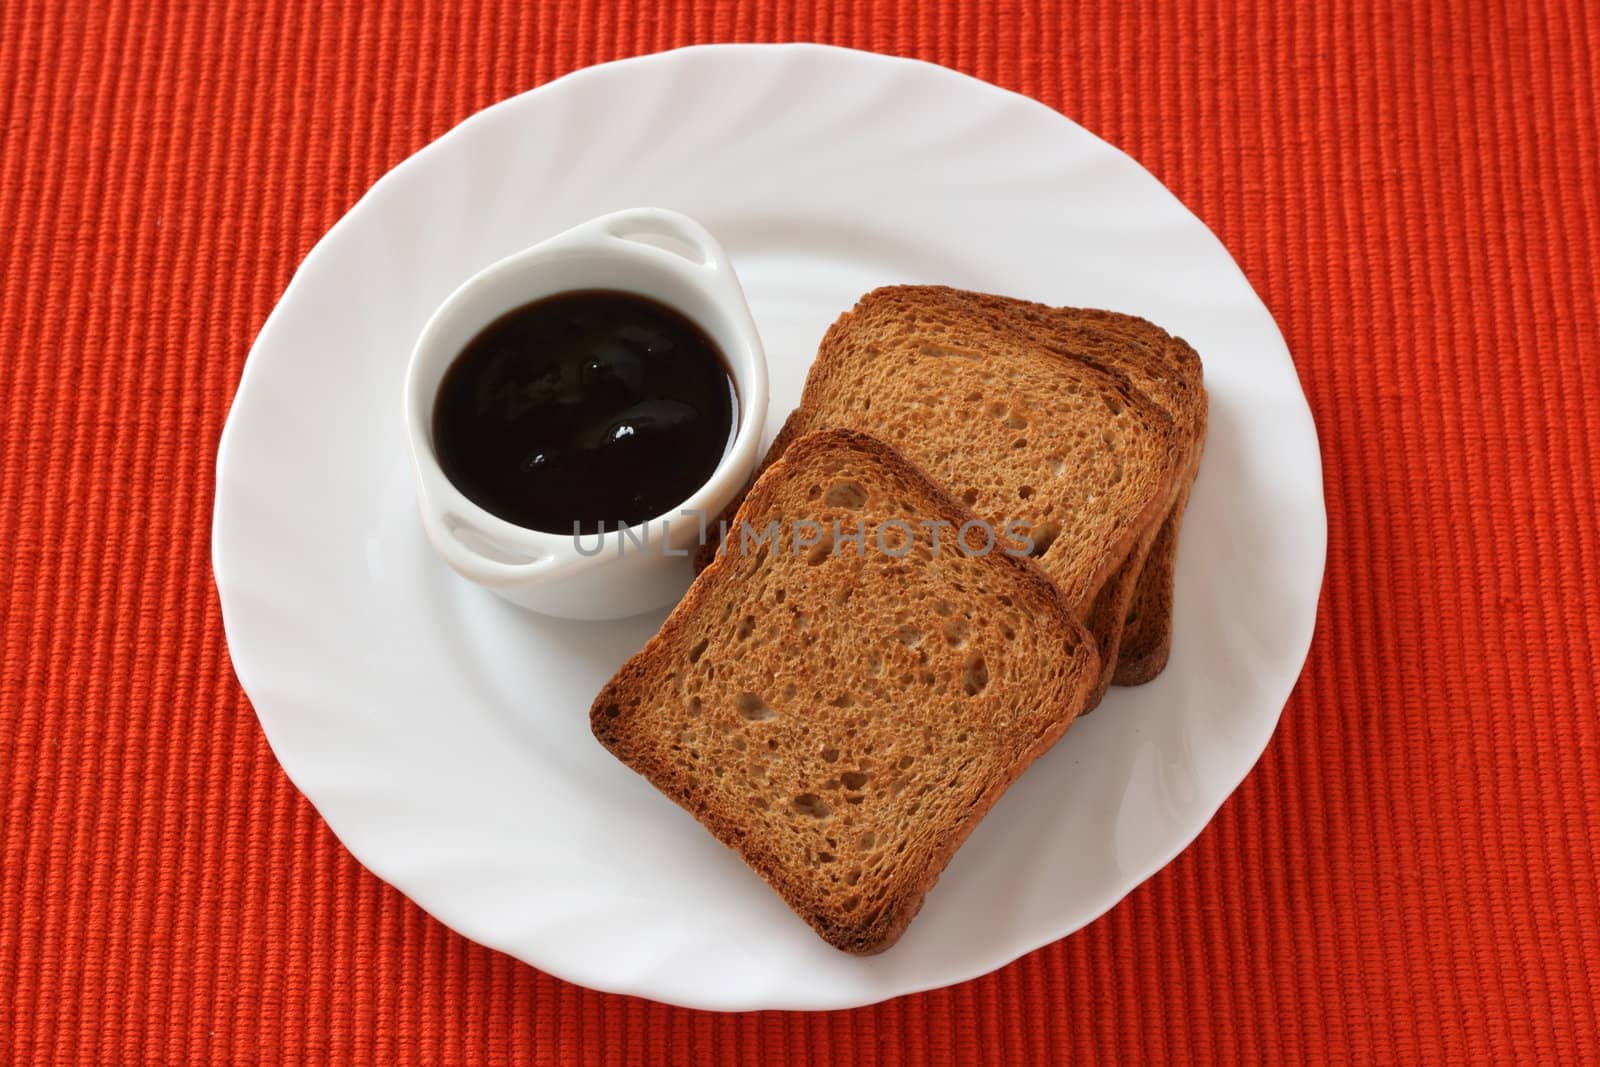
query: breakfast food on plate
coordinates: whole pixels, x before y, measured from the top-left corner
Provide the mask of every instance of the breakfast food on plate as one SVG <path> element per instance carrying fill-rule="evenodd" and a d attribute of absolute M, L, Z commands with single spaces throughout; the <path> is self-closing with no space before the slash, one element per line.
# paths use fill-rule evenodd
<path fill-rule="evenodd" d="M 1164 365 L 1158 365 L 1153 374 L 1135 378 L 1135 383 L 1164 405 L 1191 434 L 1189 466 L 1170 512 L 1159 528 L 1142 565 L 1126 620 L 1114 676 L 1115 685 L 1139 685 L 1152 679 L 1164 669 L 1171 649 L 1176 563 L 1178 542 L 1191 488 L 1203 452 L 1208 416 L 1208 397 L 1203 386 L 1202 367 L 1197 353 L 1190 345 L 1149 322 L 1133 316 L 1095 309 L 1060 309 L 1081 320 L 1127 336 L 1163 357 Z"/>
<path fill-rule="evenodd" d="M 1102 675 L 1088 701 L 1093 708 L 1114 676 L 1125 617 L 1135 607 L 1141 628 L 1146 626 L 1144 598 L 1135 599 L 1144 560 L 1192 474 L 1204 402 L 1196 362 L 1190 368 L 1183 345 L 1138 319 L 1061 309 L 937 286 L 894 286 L 871 291 L 833 324 L 823 339 L 799 406 L 779 433 L 763 463 L 772 464 L 799 436 L 838 426 L 869 432 L 890 443 L 996 527 L 1014 520 L 1027 525 L 1034 556 L 1093 634 L 1102 659 Z M 1160 633 L 1160 580 L 1148 608 Z M 703 566 L 717 550 L 708 544 L 697 561 Z M 1151 348 L 1159 333 L 1164 348 Z"/>
<path fill-rule="evenodd" d="M 897 940 L 961 842 L 1018 775 L 1063 734 L 1102 673 L 1095 646 L 1062 593 L 1033 561 L 983 544 L 978 517 L 894 449 L 867 434 L 838 429 L 800 436 L 791 425 L 786 446 L 749 490 L 731 528 L 729 548 L 706 568 L 654 638 L 602 689 L 590 712 L 595 737 L 736 851 L 831 945 L 855 953 L 879 952 Z M 1155 479 L 1171 423 L 1144 414 L 1105 426 L 1124 474 L 1112 478 L 1112 460 L 1087 464 L 1103 493 L 1141 514 L 1160 493 L 1122 489 L 1133 478 Z M 973 337 L 952 327 L 943 337 L 950 351 L 926 357 L 1083 392 L 1094 404 L 1136 405 L 1124 384 L 1075 371 L 1054 377 L 1024 361 L 980 365 L 955 352 Z M 1111 570 L 1101 543 L 1134 536 L 1130 518 L 1062 512 L 1060 536 L 1094 541 L 1077 587 L 1080 600 L 1092 593 L 1093 570 Z M 982 419 L 1004 427 L 1007 442 L 1028 431 L 1005 420 L 1038 418 L 1031 408 L 983 409 Z M 978 426 L 953 421 L 946 441 L 999 451 Z M 978 389 L 979 375 L 952 372 L 949 398 Z M 870 335 L 886 362 L 892 338 L 874 331 Z M 972 486 L 978 499 L 997 490 L 987 481 Z M 971 528 L 963 551 L 954 541 L 963 525 Z M 1060 435 L 1040 435 L 1040 448 L 1053 448 Z M 989 390 L 992 404 L 1012 393 Z M 872 358 L 852 344 L 850 358 Z M 1047 474 L 1052 452 L 1039 452 Z"/>
<path fill-rule="evenodd" d="M 596 737 L 742 855 L 830 944 L 857 953 L 878 952 L 898 938 L 957 847 L 1004 789 L 1115 681 L 1135 685 L 1159 674 L 1170 652 L 1174 565 L 1183 514 L 1204 442 L 1208 406 L 1198 357 L 1187 344 L 1141 318 L 1093 309 L 1062 308 L 936 286 L 895 286 L 869 292 L 824 336 L 800 403 L 777 435 L 749 492 L 730 507 L 695 560 L 702 573 L 659 633 L 603 690 L 590 712 Z"/>
<path fill-rule="evenodd" d="M 1099 595 L 1093 613 L 1108 613 L 1125 619 L 1114 666 L 1114 682 L 1120 685 L 1137 685 L 1156 677 L 1164 667 L 1170 650 L 1176 553 L 1183 515 L 1204 444 L 1208 407 L 1199 358 L 1191 346 L 1144 319 L 1101 309 L 1058 308 L 987 294 L 961 293 L 960 297 L 1028 320 L 1062 351 L 1080 353 L 1079 358 L 1103 359 L 1170 414 L 1187 441 L 1188 459 L 1171 507 L 1162 522 L 1151 529 Z M 1128 343 L 1109 346 L 1098 343 L 1097 333 L 1112 334 Z"/>

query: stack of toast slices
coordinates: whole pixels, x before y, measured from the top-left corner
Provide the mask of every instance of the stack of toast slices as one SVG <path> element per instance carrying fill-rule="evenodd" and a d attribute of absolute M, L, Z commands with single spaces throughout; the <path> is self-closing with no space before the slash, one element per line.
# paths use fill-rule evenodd
<path fill-rule="evenodd" d="M 1049 306 L 937 286 L 894 286 L 871 291 L 825 333 L 798 407 L 781 428 L 747 493 L 733 503 L 696 559 L 698 578 L 656 636 L 606 685 L 590 711 L 596 738 L 735 849 L 829 944 L 854 953 L 878 952 L 897 941 L 960 843 L 1016 777 L 1114 684 L 1142 684 L 1163 670 L 1171 645 L 1174 568 L 1182 517 L 1204 442 L 1207 406 L 1198 356 L 1188 345 L 1145 320 L 1107 311 Z"/>

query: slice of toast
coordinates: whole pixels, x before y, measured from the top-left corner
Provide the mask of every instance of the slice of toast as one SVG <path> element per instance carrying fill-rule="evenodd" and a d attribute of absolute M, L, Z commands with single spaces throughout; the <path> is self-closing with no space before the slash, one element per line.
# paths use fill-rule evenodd
<path fill-rule="evenodd" d="M 1125 684 L 1137 684 L 1158 675 L 1170 649 L 1171 597 L 1178 529 L 1203 442 L 1207 406 L 1198 357 L 1188 345 L 1140 318 L 1094 309 L 1061 308 L 995 295 L 948 289 L 945 298 L 962 303 L 971 314 L 988 314 L 1001 322 L 1024 323 L 1031 336 L 1054 352 L 1121 374 L 1171 416 L 1183 440 L 1184 468 L 1172 487 L 1173 496 L 1160 522 L 1152 524 L 1129 552 L 1120 569 L 1105 582 L 1088 611 L 1086 621 L 1101 650 L 1106 670 L 1088 706 L 1096 706 L 1115 677 L 1121 674 Z M 1155 632 L 1140 632 L 1128 667 L 1124 669 L 1128 616 L 1152 618 Z M 1140 584 L 1148 572 L 1150 585 Z"/>
<path fill-rule="evenodd" d="M 756 482 L 739 510 L 726 550 L 703 572 L 654 638 L 602 689 L 591 710 L 592 732 L 611 752 L 691 813 L 753 868 L 830 944 L 855 954 L 879 952 L 897 940 L 960 844 L 1009 785 L 1068 728 L 1100 673 L 1094 643 L 1037 565 L 999 550 L 969 556 L 924 522 L 949 522 L 956 530 L 976 517 L 889 446 L 864 434 L 835 430 L 799 438 Z M 755 540 L 776 523 L 771 540 Z M 796 531 L 796 519 L 817 524 Z"/>
<path fill-rule="evenodd" d="M 1096 605 L 1109 580 L 1153 539 L 1159 522 L 1170 510 L 1188 457 L 1188 437 L 1167 411 L 1137 388 L 1114 363 L 1138 344 L 1090 326 L 1078 327 L 1074 338 L 1049 308 L 937 286 L 895 286 L 871 291 L 828 329 L 807 379 L 800 405 L 782 428 L 763 463 L 773 462 L 799 435 L 822 428 L 847 427 L 878 435 L 918 464 L 998 528 L 1015 519 L 1029 527 L 1038 560 L 1089 627 L 1101 652 L 1104 676 L 1088 704 L 1092 708 L 1110 683 L 1132 581 L 1126 582 L 1126 596 Z M 1041 330 L 1036 309 L 1052 313 Z M 699 554 L 702 564 L 716 551 L 711 544 Z"/>
<path fill-rule="evenodd" d="M 1098 309 L 1060 308 L 1057 314 L 1129 337 L 1162 356 L 1165 365 L 1151 380 L 1129 370 L 1134 382 L 1169 409 L 1177 423 L 1188 428 L 1192 437 L 1189 469 L 1171 511 L 1160 526 L 1140 571 L 1126 616 L 1113 682 L 1126 687 L 1151 681 L 1164 669 L 1171 650 L 1176 561 L 1180 533 L 1190 491 L 1203 452 L 1209 413 L 1200 358 L 1190 344 L 1142 318 Z"/>
<path fill-rule="evenodd" d="M 1162 521 L 1151 528 L 1128 556 L 1121 569 L 1102 588 L 1090 612 L 1090 630 L 1103 640 L 1102 651 L 1114 657 L 1114 680 L 1121 685 L 1141 684 L 1160 674 L 1170 653 L 1173 586 L 1178 540 L 1190 486 L 1197 471 L 1205 435 L 1208 405 L 1198 354 L 1186 343 L 1142 318 L 1098 309 L 1060 308 L 988 294 L 960 292 L 953 297 L 998 315 L 1029 322 L 1039 339 L 1059 352 L 1112 367 L 1169 413 L 1184 438 L 1187 457 L 1182 475 L 1174 484 L 1174 498 Z"/>

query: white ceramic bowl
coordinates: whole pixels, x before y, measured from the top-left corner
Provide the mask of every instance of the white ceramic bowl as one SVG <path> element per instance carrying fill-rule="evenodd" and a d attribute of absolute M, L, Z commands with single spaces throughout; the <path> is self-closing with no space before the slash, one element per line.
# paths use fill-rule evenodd
<path fill-rule="evenodd" d="M 600 216 L 490 265 L 463 283 L 434 311 L 415 344 L 404 382 L 404 417 L 422 521 L 429 542 L 454 572 L 522 607 L 558 617 L 595 620 L 627 617 L 672 603 L 682 595 L 692 578 L 689 556 L 701 540 L 705 521 L 713 521 L 753 473 L 768 403 L 767 370 L 762 345 L 738 279 L 721 245 L 704 227 L 681 213 L 657 208 L 635 208 Z M 701 327 L 725 354 L 738 397 L 736 429 L 730 446 L 710 478 L 678 508 L 624 530 L 611 529 L 600 539 L 535 531 L 506 521 L 472 502 L 444 475 L 433 446 L 431 424 L 436 395 L 449 365 L 482 329 L 512 309 L 567 290 L 622 289 L 671 306 Z"/>

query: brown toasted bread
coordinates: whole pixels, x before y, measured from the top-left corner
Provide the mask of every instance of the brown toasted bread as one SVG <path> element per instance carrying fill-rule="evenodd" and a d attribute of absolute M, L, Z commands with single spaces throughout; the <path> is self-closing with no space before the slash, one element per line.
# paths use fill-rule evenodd
<path fill-rule="evenodd" d="M 591 727 L 603 745 L 686 809 L 749 864 L 829 943 L 852 953 L 877 953 L 898 939 L 961 842 L 1017 776 L 1066 731 L 1100 673 L 1095 647 L 1054 584 L 1031 562 L 996 549 L 970 556 L 922 523 L 940 520 L 958 528 L 976 517 L 889 446 L 862 433 L 830 431 L 794 439 L 747 493 L 726 548 L 699 577 L 658 633 L 602 690 L 591 709 Z M 796 535 L 794 520 L 810 520 L 822 534 L 815 545 Z M 778 525 L 772 540 L 751 546 L 772 522 Z M 861 530 L 863 550 L 847 535 Z"/>
<path fill-rule="evenodd" d="M 1164 390 L 1130 372 L 1136 384 L 1166 406 L 1179 424 L 1191 428 L 1190 468 L 1169 514 L 1160 527 L 1141 567 L 1132 600 L 1128 608 L 1114 675 L 1115 685 L 1138 685 L 1153 679 L 1164 669 L 1171 650 L 1175 569 L 1181 528 L 1191 488 L 1203 453 L 1209 411 L 1199 356 L 1188 343 L 1142 318 L 1099 309 L 1061 308 L 1058 313 L 1129 337 L 1163 356 L 1166 366 L 1157 376 L 1168 386 Z"/>
<path fill-rule="evenodd" d="M 1060 352 L 1113 368 L 1168 412 L 1185 440 L 1185 471 L 1175 483 L 1173 500 L 1160 523 L 1152 526 L 1128 556 L 1120 570 L 1102 588 L 1089 614 L 1089 628 L 1101 642 L 1102 654 L 1111 659 L 1115 682 L 1124 685 L 1142 684 L 1160 673 L 1170 652 L 1173 585 L 1177 548 L 1182 518 L 1203 447 L 1208 410 L 1199 357 L 1189 345 L 1142 318 L 1098 309 L 1059 308 L 993 295 L 962 292 L 956 297 L 1000 315 L 1028 322 L 1040 340 Z"/>
<path fill-rule="evenodd" d="M 833 325 L 823 339 L 800 402 L 768 452 L 767 464 L 782 455 L 789 442 L 811 430 L 842 426 L 877 434 L 907 455 L 997 527 L 1017 519 L 1032 529 L 1038 559 L 1088 625 L 1100 649 L 1105 674 L 1088 704 L 1092 708 L 1110 682 L 1124 619 L 1144 553 L 1173 503 L 1188 459 L 1189 437 L 1166 410 L 1138 389 L 1118 364 L 1157 360 L 1135 341 L 1091 326 L 1071 326 L 1047 307 L 936 286 L 898 286 L 872 291 Z M 1126 581 L 1106 588 L 1133 555 Z M 702 566 L 716 550 L 711 544 L 699 554 Z"/>

